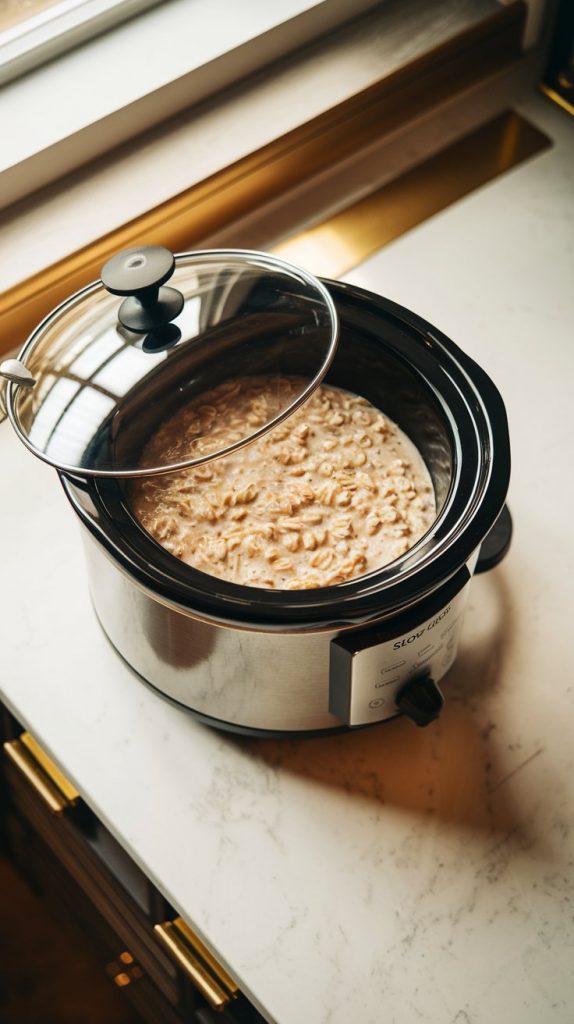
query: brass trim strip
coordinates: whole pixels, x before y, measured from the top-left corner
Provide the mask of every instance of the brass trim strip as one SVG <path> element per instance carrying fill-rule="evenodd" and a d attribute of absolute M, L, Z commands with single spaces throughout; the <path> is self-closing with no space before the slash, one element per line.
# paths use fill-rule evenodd
<path fill-rule="evenodd" d="M 524 0 L 518 0 L 483 21 L 338 106 L 215 175 L 153 209 L 0 295 L 0 353 L 20 346 L 28 334 L 55 305 L 99 275 L 100 268 L 113 252 L 137 244 L 163 244 L 176 251 L 199 245 L 203 239 L 309 178 L 440 102 L 506 66 L 520 57 L 525 8 Z"/>
<path fill-rule="evenodd" d="M 37 741 L 29 732 L 23 732 L 19 738 L 33 758 L 37 761 L 43 771 L 50 779 L 66 800 L 69 805 L 75 804 L 80 799 L 80 794 L 70 781 L 66 777 L 52 760 L 46 753 Z"/>
<path fill-rule="evenodd" d="M 547 136 L 518 114 L 509 110 L 408 172 L 319 225 L 292 238 L 274 248 L 275 254 L 300 265 L 320 276 L 335 278 L 347 272 L 377 250 L 477 188 L 551 145 Z"/>
<path fill-rule="evenodd" d="M 172 956 L 176 963 L 187 975 L 213 1009 L 220 1010 L 236 996 L 238 989 L 234 982 L 180 917 L 174 920 L 154 925 L 154 931 L 165 948 Z"/>
<path fill-rule="evenodd" d="M 571 103 L 558 92 L 549 86 L 541 83 L 540 88 L 543 94 L 558 106 L 571 116 L 574 116 L 574 104 Z"/>
<path fill-rule="evenodd" d="M 4 749 L 7 756 L 19 770 L 52 813 L 58 815 L 62 814 L 68 805 L 68 802 L 57 787 L 41 770 L 35 760 L 19 739 L 3 743 Z"/>

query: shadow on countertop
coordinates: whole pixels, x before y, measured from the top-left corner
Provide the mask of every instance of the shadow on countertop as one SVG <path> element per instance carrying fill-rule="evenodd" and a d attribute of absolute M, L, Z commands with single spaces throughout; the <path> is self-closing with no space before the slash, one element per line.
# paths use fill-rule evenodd
<path fill-rule="evenodd" d="M 531 747 L 512 734 L 510 719 L 513 694 L 508 688 L 506 668 L 514 653 L 514 613 L 503 566 L 473 582 L 461 648 L 455 664 L 444 681 L 445 707 L 439 719 L 423 730 L 401 717 L 372 728 L 312 739 L 278 740 L 253 740 L 233 738 L 235 744 L 279 773 L 290 773 L 327 787 L 335 787 L 350 795 L 466 827 L 507 835 L 519 833 L 523 849 L 535 842 L 529 835 L 527 793 L 521 807 L 504 784 L 543 754 L 543 745 Z"/>

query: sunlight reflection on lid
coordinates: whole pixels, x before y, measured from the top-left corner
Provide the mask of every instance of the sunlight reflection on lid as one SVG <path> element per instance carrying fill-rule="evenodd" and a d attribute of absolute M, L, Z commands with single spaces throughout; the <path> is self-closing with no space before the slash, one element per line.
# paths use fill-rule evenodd
<path fill-rule="evenodd" d="M 83 387 L 72 402 L 62 418 L 44 450 L 49 457 L 55 459 L 62 465 L 73 465 L 82 466 L 87 447 L 103 422 L 116 406 L 115 399 L 91 388 Z M 72 428 L 71 433 L 68 429 L 69 424 Z"/>

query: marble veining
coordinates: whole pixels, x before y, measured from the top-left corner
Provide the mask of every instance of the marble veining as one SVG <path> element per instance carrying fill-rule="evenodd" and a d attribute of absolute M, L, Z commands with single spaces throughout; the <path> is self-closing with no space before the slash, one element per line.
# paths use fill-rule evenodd
<path fill-rule="evenodd" d="M 210 731 L 145 688 L 105 641 L 91 610 L 78 531 L 54 473 L 23 450 L 6 424 L 0 426 L 3 537 L 1 607 L 3 699 L 49 751 L 126 848 L 204 939 L 270 1021 L 279 1024 L 493 1024 L 571 1024 L 573 1000 L 573 778 L 572 525 L 574 482 L 569 470 L 573 432 L 572 257 L 574 246 L 574 142 L 571 121 L 534 98 L 521 110 L 553 138 L 555 147 L 445 211 L 393 244 L 348 277 L 403 302 L 427 316 L 484 365 L 503 393 L 509 413 L 514 459 L 510 501 L 517 529 L 510 555 L 498 569 L 473 581 L 459 656 L 445 682 L 447 702 L 443 716 L 425 731 L 401 720 L 350 735 L 286 742 L 237 738 Z"/>

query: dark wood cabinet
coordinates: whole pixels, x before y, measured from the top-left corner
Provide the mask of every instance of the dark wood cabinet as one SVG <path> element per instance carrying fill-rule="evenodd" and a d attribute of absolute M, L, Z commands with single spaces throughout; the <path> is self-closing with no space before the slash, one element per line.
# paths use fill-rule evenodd
<path fill-rule="evenodd" d="M 91 942 L 104 970 L 131 1002 L 144 1021 L 155 1024 L 259 1024 L 264 1020 L 238 989 L 234 982 L 102 823 L 7 710 L 2 708 L 0 722 L 2 745 L 2 831 L 4 851 L 44 899 L 64 910 L 71 921 Z"/>

